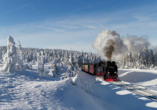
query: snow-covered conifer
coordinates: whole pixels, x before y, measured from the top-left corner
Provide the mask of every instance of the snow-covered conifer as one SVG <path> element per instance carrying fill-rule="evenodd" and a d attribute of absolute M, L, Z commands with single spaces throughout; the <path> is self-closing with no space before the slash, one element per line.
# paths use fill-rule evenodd
<path fill-rule="evenodd" d="M 144 46 L 142 57 L 143 61 L 143 64 L 146 66 L 144 67 L 148 67 L 148 48 L 147 50 Z"/>
<path fill-rule="evenodd" d="M 157 66 L 157 54 L 155 54 L 154 57 L 154 66 Z"/>
<path fill-rule="evenodd" d="M 72 67 L 73 65 L 74 61 L 73 63 L 74 59 L 71 54 L 69 57 L 69 63 Z"/>
<path fill-rule="evenodd" d="M 154 66 L 154 55 L 152 50 L 150 48 L 148 55 L 148 67 L 153 66 Z"/>
<path fill-rule="evenodd" d="M 17 45 L 17 62 L 20 70 L 23 69 L 23 54 L 21 44 L 19 40 L 18 39 L 19 45 Z"/>
<path fill-rule="evenodd" d="M 45 59 L 44 58 L 43 51 L 41 51 L 41 56 L 38 52 L 38 63 L 37 68 L 38 66 L 38 71 L 40 74 L 40 76 L 46 75 L 44 73 L 44 61 Z"/>
<path fill-rule="evenodd" d="M 16 68 L 15 70 L 17 61 L 16 54 L 16 49 L 14 39 L 10 36 L 8 36 L 7 43 L 7 51 L 4 56 L 3 59 L 3 65 L 2 69 L 5 71 L 11 72 L 12 71 L 16 71 Z"/>

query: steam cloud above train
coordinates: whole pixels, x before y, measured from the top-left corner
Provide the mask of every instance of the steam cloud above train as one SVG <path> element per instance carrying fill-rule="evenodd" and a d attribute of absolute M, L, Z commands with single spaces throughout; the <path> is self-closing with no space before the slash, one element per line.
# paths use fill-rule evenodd
<path fill-rule="evenodd" d="M 141 37 L 133 36 L 129 36 L 129 35 L 126 37 L 121 38 L 118 32 L 114 31 L 111 31 L 107 29 L 108 30 L 103 31 L 100 33 L 98 35 L 93 43 L 92 47 L 96 49 L 101 56 L 101 57 L 106 59 L 107 58 L 109 60 L 118 60 L 123 58 L 128 52 L 132 52 L 134 54 L 140 52 L 140 50 L 144 48 L 144 47 L 148 48 L 150 45 L 149 40 L 148 42 L 147 37 L 143 36 Z"/>

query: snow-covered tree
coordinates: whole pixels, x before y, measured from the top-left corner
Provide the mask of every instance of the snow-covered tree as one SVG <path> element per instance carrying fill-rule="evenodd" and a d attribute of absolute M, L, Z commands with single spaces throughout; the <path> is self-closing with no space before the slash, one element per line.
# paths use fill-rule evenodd
<path fill-rule="evenodd" d="M 157 54 L 155 54 L 154 57 L 154 66 L 157 66 Z"/>
<path fill-rule="evenodd" d="M 148 55 L 148 67 L 154 67 L 155 63 L 154 65 L 154 55 L 152 50 L 150 48 Z"/>
<path fill-rule="evenodd" d="M 45 75 L 44 70 L 44 59 L 45 61 L 44 57 L 45 58 L 43 54 L 43 52 L 42 50 L 40 55 L 38 52 L 38 62 L 37 60 L 38 64 L 37 66 L 38 68 L 37 67 L 39 74 L 40 72 L 40 76 L 41 76 Z"/>
<path fill-rule="evenodd" d="M 3 59 L 3 65 L 2 69 L 5 71 L 11 72 L 12 71 L 16 71 L 16 65 L 17 61 L 16 50 L 14 39 L 10 36 L 8 36 L 7 43 L 7 52 L 4 54 Z"/>
<path fill-rule="evenodd" d="M 18 39 L 19 45 L 17 45 L 17 63 L 19 67 L 20 70 L 24 69 L 23 68 L 23 54 L 21 44 L 19 40 Z"/>
<path fill-rule="evenodd" d="M 73 65 L 74 61 L 73 63 L 74 59 L 71 54 L 69 57 L 69 63 L 72 67 Z"/>
<path fill-rule="evenodd" d="M 142 54 L 142 61 L 146 68 L 147 66 L 148 68 L 148 49 L 147 49 L 144 47 Z"/>

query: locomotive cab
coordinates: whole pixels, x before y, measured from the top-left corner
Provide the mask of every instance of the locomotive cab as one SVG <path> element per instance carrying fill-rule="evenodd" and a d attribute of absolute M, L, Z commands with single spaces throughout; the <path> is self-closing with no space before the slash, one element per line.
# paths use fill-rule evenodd
<path fill-rule="evenodd" d="M 98 63 L 97 63 L 95 72 L 97 76 L 103 76 L 105 73 L 106 67 L 106 63 L 104 62 L 100 62 Z"/>

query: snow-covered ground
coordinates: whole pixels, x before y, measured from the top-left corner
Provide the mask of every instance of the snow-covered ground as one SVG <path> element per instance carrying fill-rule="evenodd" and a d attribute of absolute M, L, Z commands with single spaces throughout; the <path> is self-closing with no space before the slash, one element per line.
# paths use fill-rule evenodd
<path fill-rule="evenodd" d="M 148 88 L 152 90 L 156 90 L 157 92 L 157 70 L 148 70 L 132 69 L 126 69 L 124 70 L 119 70 L 119 78 L 123 81 L 124 81 L 138 85 Z"/>
<path fill-rule="evenodd" d="M 17 110 L 15 109 L 24 110 L 35 110 L 39 109 L 44 110 L 98 110 L 140 110 L 138 109 L 145 110 L 153 110 L 157 109 L 157 102 L 153 100 L 137 94 L 108 82 L 105 82 L 102 78 L 90 75 L 81 71 L 79 71 L 78 75 L 73 78 L 69 78 L 62 80 L 59 78 L 53 78 L 47 75 L 50 69 L 50 65 L 45 65 L 45 70 L 46 76 L 39 76 L 39 72 L 38 74 L 36 65 L 33 65 L 33 70 L 24 70 L 19 73 L 14 73 L 0 72 L 0 110 L 8 110 L 12 109 Z M 157 71 L 153 70 L 135 70 L 132 69 L 128 70 L 119 70 L 119 76 L 120 80 L 151 89 L 156 90 L 157 84 Z M 59 66 L 60 73 L 65 73 L 67 67 L 64 67 L 62 71 Z"/>

